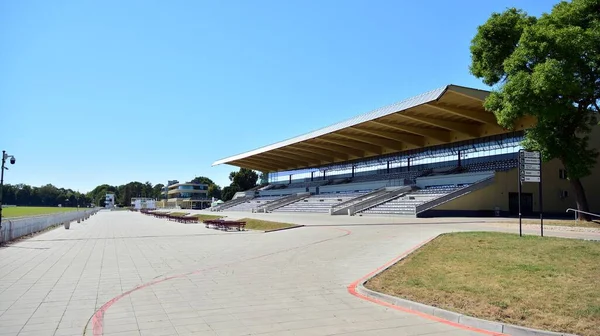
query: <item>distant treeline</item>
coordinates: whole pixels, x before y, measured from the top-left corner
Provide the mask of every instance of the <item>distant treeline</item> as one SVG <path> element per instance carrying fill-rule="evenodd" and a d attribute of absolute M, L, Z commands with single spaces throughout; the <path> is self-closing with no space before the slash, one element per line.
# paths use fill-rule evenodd
<path fill-rule="evenodd" d="M 115 186 L 106 184 L 100 185 L 87 193 L 81 193 L 71 189 L 59 188 L 51 184 L 37 187 L 24 184 L 4 185 L 2 193 L 2 204 L 22 206 L 57 206 L 74 207 L 78 206 L 86 207 L 92 204 L 104 207 L 104 200 L 107 193 L 114 193 L 118 206 L 130 206 L 132 197 L 144 197 L 161 199 L 161 190 L 165 187 L 161 183 L 154 185 L 149 182 L 131 182 L 123 185 Z M 247 190 L 256 186 L 258 175 L 253 170 L 241 169 L 236 172 L 231 172 L 230 176 L 231 184 L 222 189 L 209 178 L 203 176 L 197 177 L 190 181 L 194 183 L 203 183 L 208 185 L 208 197 L 222 198 L 226 201 L 232 198 L 235 192 Z"/>

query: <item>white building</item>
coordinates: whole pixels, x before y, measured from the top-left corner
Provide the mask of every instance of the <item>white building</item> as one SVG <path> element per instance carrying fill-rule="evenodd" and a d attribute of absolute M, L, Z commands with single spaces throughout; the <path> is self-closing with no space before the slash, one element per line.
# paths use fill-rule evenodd
<path fill-rule="evenodd" d="M 105 208 L 109 209 L 115 207 L 115 194 L 106 194 L 105 199 Z"/>
<path fill-rule="evenodd" d="M 131 200 L 131 204 L 136 210 L 147 209 L 156 209 L 156 200 L 152 198 L 132 198 Z"/>

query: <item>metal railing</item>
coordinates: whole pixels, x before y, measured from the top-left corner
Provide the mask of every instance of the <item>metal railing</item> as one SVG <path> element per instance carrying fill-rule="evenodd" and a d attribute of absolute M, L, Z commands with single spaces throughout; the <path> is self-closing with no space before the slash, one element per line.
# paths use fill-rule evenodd
<path fill-rule="evenodd" d="M 385 188 L 384 186 L 384 188 L 380 188 L 365 194 L 358 196 L 347 201 L 336 204 L 331 207 L 331 214 L 336 214 L 337 211 L 341 210 L 345 210 L 347 207 L 363 201 L 364 200 L 383 193 L 387 192 Z M 346 212 L 343 214 L 347 214 L 347 210 Z"/>
<path fill-rule="evenodd" d="M 268 203 L 267 204 L 265 208 L 263 208 L 263 212 L 268 213 L 266 212 L 271 212 L 274 210 L 299 201 L 309 197 L 311 196 L 311 194 L 306 192 L 304 193 L 299 193 L 291 195 L 289 195 L 293 197 L 286 197 L 277 201 Z"/>
<path fill-rule="evenodd" d="M 569 208 L 566 210 L 567 214 L 570 210 L 571 211 L 575 213 L 575 217 L 577 220 L 577 217 L 578 213 L 582 213 L 585 214 L 599 218 L 600 218 L 600 214 L 596 214 L 579 210 L 571 208 Z"/>
<path fill-rule="evenodd" d="M 245 202 L 249 200 L 253 199 L 253 197 L 238 197 L 240 198 L 233 199 L 224 203 L 221 204 L 215 207 L 210 208 L 212 212 L 213 211 L 222 211 L 234 206 Z"/>
<path fill-rule="evenodd" d="M 465 194 L 488 186 L 494 183 L 494 176 L 491 176 L 476 182 L 466 187 L 456 190 L 445 195 L 426 202 L 416 206 L 415 210 L 415 214 L 417 214 L 452 200 Z"/>
<path fill-rule="evenodd" d="M 256 212 L 266 212 L 266 208 L 271 205 L 276 205 L 282 202 L 284 202 L 290 199 L 295 199 L 296 195 L 297 194 L 291 194 L 273 200 L 269 202 L 264 203 L 257 206 L 255 209 Z"/>
<path fill-rule="evenodd" d="M 395 188 L 384 193 L 380 195 L 375 196 L 353 205 L 349 209 L 348 214 L 353 215 L 379 205 L 393 200 L 403 195 L 412 191 L 413 186 L 402 186 L 404 187 Z"/>

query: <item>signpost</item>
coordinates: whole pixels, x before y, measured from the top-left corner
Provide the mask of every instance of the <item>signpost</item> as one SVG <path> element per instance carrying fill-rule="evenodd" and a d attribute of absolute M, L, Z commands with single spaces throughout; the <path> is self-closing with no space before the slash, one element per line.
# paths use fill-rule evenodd
<path fill-rule="evenodd" d="M 537 151 L 531 151 L 519 150 L 519 163 L 518 186 L 519 222 L 519 233 L 522 237 L 522 218 L 521 203 L 522 183 L 538 183 L 538 188 L 540 216 L 540 225 L 541 235 L 543 238 L 543 214 L 542 191 L 541 154 Z"/>

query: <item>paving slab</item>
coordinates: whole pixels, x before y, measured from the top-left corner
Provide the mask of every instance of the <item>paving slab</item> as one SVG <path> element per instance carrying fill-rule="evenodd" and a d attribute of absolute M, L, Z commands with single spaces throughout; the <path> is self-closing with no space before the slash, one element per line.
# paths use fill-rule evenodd
<path fill-rule="evenodd" d="M 58 229 L 0 248 L 0 335 L 82 335 L 139 335 L 399 335 L 441 334 L 472 335 L 472 331 L 465 330 L 414 315 L 386 308 L 351 296 L 347 290 L 347 286 L 417 244 L 442 232 L 473 230 L 505 230 L 480 219 L 420 219 L 332 216 L 325 215 L 225 213 L 232 218 L 251 217 L 307 225 L 302 228 L 265 234 L 256 232 L 228 233 L 206 228 L 200 224 L 181 224 L 136 213 L 119 211 L 102 211 L 84 222 L 72 224 L 70 230 Z"/>

